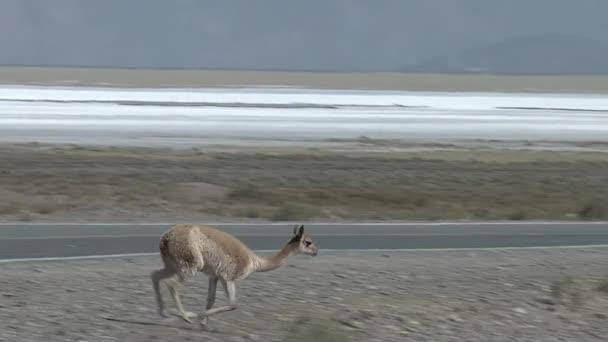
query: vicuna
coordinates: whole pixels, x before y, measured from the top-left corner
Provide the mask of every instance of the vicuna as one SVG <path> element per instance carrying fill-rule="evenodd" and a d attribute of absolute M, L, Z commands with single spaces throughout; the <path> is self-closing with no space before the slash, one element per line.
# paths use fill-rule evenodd
<path fill-rule="evenodd" d="M 284 247 L 272 256 L 267 258 L 258 256 L 238 239 L 230 234 L 209 226 L 184 224 L 179 224 L 172 227 L 161 236 L 159 246 L 164 268 L 151 273 L 151 277 L 158 307 L 158 311 L 161 316 L 166 317 L 164 305 L 160 290 L 160 282 L 163 281 L 167 286 L 177 307 L 179 314 L 185 321 L 192 323 L 191 318 L 198 316 L 194 313 L 185 311 L 181 302 L 179 292 L 185 282 L 197 272 L 202 272 L 208 275 L 209 281 L 206 309 L 201 315 L 202 319 L 201 324 L 207 326 L 209 316 L 237 309 L 236 294 L 236 282 L 244 279 L 254 272 L 264 272 L 273 270 L 285 265 L 289 256 L 294 254 L 317 255 L 318 249 L 314 244 L 311 237 L 305 234 L 303 225 L 294 227 L 293 235 Z M 216 296 L 216 289 L 218 281 L 222 284 L 228 299 L 228 306 L 213 308 Z"/>

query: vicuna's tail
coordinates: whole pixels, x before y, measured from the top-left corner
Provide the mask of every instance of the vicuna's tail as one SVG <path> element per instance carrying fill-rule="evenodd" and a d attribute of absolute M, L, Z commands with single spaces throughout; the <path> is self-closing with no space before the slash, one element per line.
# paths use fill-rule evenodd
<path fill-rule="evenodd" d="M 171 255 L 169 251 L 169 240 L 167 235 L 166 234 L 161 237 L 161 238 L 159 242 L 159 246 L 160 252 L 162 259 L 165 264 L 172 263 L 173 261 Z"/>

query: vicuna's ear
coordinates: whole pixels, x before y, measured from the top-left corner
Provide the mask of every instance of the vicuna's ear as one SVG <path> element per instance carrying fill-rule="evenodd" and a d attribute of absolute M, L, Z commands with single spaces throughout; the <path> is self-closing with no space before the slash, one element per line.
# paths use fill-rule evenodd
<path fill-rule="evenodd" d="M 292 241 L 301 239 L 303 235 L 304 231 L 304 226 L 302 225 L 301 224 L 298 228 L 297 224 L 294 228 L 293 232 L 294 236 Z"/>

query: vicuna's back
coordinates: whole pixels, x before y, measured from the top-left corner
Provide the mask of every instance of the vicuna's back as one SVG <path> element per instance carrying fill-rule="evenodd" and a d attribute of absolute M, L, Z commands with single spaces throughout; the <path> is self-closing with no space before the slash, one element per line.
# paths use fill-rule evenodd
<path fill-rule="evenodd" d="M 209 226 L 184 224 L 174 226 L 164 234 L 161 240 L 161 251 L 164 243 L 167 254 L 177 263 L 188 268 L 192 272 L 201 271 L 208 274 L 214 274 L 227 279 L 237 279 L 249 271 L 253 263 L 251 251 L 240 240 L 229 234 Z"/>

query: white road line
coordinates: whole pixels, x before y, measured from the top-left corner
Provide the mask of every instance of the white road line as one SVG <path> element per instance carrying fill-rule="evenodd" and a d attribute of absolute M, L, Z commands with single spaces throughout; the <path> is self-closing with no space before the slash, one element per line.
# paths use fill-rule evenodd
<path fill-rule="evenodd" d="M 52 257 L 30 258 L 2 259 L 0 259 L 0 264 L 7 263 L 27 262 L 32 261 L 60 261 L 79 260 L 94 259 L 117 258 L 124 258 L 131 257 L 148 256 L 159 255 L 158 251 L 157 253 L 135 253 L 119 254 L 97 255 L 82 256 L 64 257 Z"/>
<path fill-rule="evenodd" d="M 486 222 L 480 221 L 456 221 L 434 222 L 367 222 L 352 222 L 354 223 L 342 222 L 338 223 L 334 222 L 307 222 L 289 222 L 249 223 L 240 223 L 219 222 L 215 223 L 211 222 L 207 223 L 202 222 L 196 224 L 201 224 L 219 226 L 238 226 L 242 227 L 253 226 L 262 226 L 291 227 L 296 224 L 301 224 L 311 226 L 402 226 L 449 226 L 453 225 L 462 226 L 469 225 L 509 226 L 530 225 L 608 225 L 608 221 L 490 221 Z M 91 226 L 167 226 L 169 227 L 177 223 L 164 223 L 160 222 L 142 223 L 79 223 L 67 222 L 55 223 L 51 222 L 45 223 L 30 223 L 24 222 L 6 223 L 0 223 L 0 228 L 7 226 L 80 226 L 84 227 Z"/>
<path fill-rule="evenodd" d="M 499 251 L 522 250 L 534 250 L 557 249 L 585 249 L 608 248 L 608 244 L 599 244 L 595 245 L 575 245 L 553 246 L 537 246 L 515 247 L 486 247 L 464 248 L 423 248 L 401 249 L 321 249 L 320 253 L 324 251 L 329 252 L 429 252 L 464 251 Z"/>
<path fill-rule="evenodd" d="M 345 252 L 368 253 L 377 253 L 382 252 L 386 253 L 397 252 L 439 252 L 462 251 L 501 251 L 524 250 L 568 249 L 585 249 L 608 248 L 606 244 L 598 245 L 578 245 L 556 246 L 541 246 L 519 247 L 491 247 L 469 248 L 445 248 L 403 249 L 321 249 L 319 256 L 324 252 L 337 253 Z M 157 252 L 155 253 L 135 253 L 119 254 L 97 255 L 62 257 L 23 258 L 11 259 L 0 259 L 0 264 L 24 262 L 49 261 L 60 261 L 79 260 L 96 259 L 119 258 L 123 258 L 147 256 L 156 256 L 160 254 Z M 253 250 L 257 253 L 273 253 L 277 250 Z"/>
<path fill-rule="evenodd" d="M 0 237 L 0 241 L 44 240 L 58 240 L 67 239 L 71 240 L 94 239 L 112 239 L 145 238 L 151 238 L 160 239 L 161 235 L 159 234 L 129 234 L 125 235 L 68 235 L 64 236 L 60 235 L 56 236 L 37 236 L 15 237 Z M 236 233 L 233 235 L 240 237 L 284 237 L 289 240 L 290 235 L 280 234 L 254 234 L 248 233 L 242 234 Z M 367 236 L 364 234 L 350 234 L 338 233 L 336 234 L 314 234 L 317 236 L 334 236 L 332 235 L 341 236 Z M 378 236 L 392 236 L 388 234 L 378 234 Z M 373 234 L 369 234 L 367 235 L 377 236 Z"/>
<path fill-rule="evenodd" d="M 433 238 L 442 237 L 509 237 L 514 236 L 507 232 L 490 232 L 481 233 L 475 232 L 471 233 L 465 232 L 423 233 L 352 233 L 345 232 L 325 233 L 314 233 L 315 237 L 409 237 L 429 237 Z M 44 240 L 55 240 L 68 239 L 72 240 L 91 239 L 153 238 L 160 239 L 160 235 L 144 234 L 128 234 L 122 235 L 78 235 L 36 236 L 12 237 L 0 237 L 0 241 Z M 289 238 L 288 235 L 277 233 L 234 233 L 235 236 L 244 238 L 249 237 L 258 237 Z M 526 236 L 531 237 L 561 235 L 565 233 L 539 232 L 518 232 L 516 236 Z M 578 233 L 577 236 L 597 235 L 595 233 L 585 234 Z"/>

